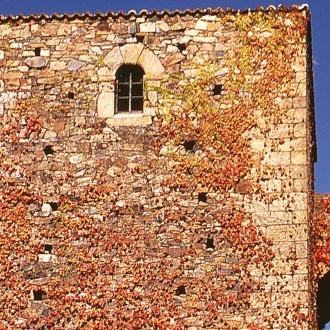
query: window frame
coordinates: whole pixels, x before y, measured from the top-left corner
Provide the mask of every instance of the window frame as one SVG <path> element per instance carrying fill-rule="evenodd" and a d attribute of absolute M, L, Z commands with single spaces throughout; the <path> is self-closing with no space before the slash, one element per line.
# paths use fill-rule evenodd
<path fill-rule="evenodd" d="M 145 72 L 140 65 L 128 64 L 124 64 L 119 67 L 116 73 L 115 88 L 115 114 L 139 114 L 143 113 L 144 107 L 144 82 Z M 126 110 L 124 105 L 119 105 L 121 100 L 129 102 L 126 106 L 127 108 Z M 120 95 L 121 88 L 124 90 L 123 95 Z M 136 109 L 134 108 L 140 105 L 142 109 Z M 141 92 L 135 92 L 140 88 L 141 88 Z"/>

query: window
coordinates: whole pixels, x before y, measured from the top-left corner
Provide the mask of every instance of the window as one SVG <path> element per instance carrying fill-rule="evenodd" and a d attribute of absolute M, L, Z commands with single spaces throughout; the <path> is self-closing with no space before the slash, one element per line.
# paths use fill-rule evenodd
<path fill-rule="evenodd" d="M 34 301 L 41 301 L 43 300 L 44 292 L 40 290 L 33 290 L 33 297 Z"/>
<path fill-rule="evenodd" d="M 116 74 L 115 106 L 116 113 L 129 112 L 143 112 L 143 81 L 144 71 L 140 66 L 136 65 L 122 65 L 118 70 Z"/>
<path fill-rule="evenodd" d="M 35 48 L 34 53 L 35 51 L 35 56 L 40 56 L 41 52 L 41 48 L 40 47 L 36 47 L 38 48 Z"/>

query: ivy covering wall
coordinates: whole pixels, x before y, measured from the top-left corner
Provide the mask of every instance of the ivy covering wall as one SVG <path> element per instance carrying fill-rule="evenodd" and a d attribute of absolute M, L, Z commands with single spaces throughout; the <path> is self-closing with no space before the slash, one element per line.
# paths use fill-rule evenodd
<path fill-rule="evenodd" d="M 2 21 L 0 25 L 1 116 L 0 131 L 0 191 L 0 267 L 0 325 L 5 329 L 301 329 L 313 329 L 315 321 L 314 283 L 308 273 L 313 247 L 309 241 L 313 194 L 313 109 L 309 106 L 308 37 L 309 11 L 306 7 L 276 10 L 271 8 L 245 12 L 214 10 L 156 14 L 90 16 L 12 19 Z M 109 54 L 119 54 L 128 62 L 148 63 L 142 56 L 150 58 L 163 70 L 159 77 L 145 68 L 145 106 L 151 119 L 147 124 L 138 125 L 138 119 L 126 118 L 121 121 L 100 116 L 100 96 L 112 91 L 116 58 L 109 59 Z M 123 45 L 132 44 L 130 53 L 125 53 Z"/>

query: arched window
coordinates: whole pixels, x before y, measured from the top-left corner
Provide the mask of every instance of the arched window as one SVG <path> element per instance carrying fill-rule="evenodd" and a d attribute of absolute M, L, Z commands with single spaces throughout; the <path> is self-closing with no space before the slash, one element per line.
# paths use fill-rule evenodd
<path fill-rule="evenodd" d="M 123 65 L 116 71 L 115 105 L 116 113 L 129 112 L 143 112 L 143 82 L 144 70 L 140 66 L 136 65 Z"/>

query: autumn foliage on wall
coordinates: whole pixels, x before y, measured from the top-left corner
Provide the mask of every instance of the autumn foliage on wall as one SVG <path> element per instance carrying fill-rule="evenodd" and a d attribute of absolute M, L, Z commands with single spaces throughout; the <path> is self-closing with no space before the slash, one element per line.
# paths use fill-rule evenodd
<path fill-rule="evenodd" d="M 330 203 L 330 199 L 327 195 L 326 197 L 316 201 L 316 209 L 313 224 L 314 224 L 313 229 L 314 249 L 313 253 L 315 258 L 316 268 L 315 275 L 317 280 L 324 275 L 324 271 L 330 266 L 330 244 L 329 225 Z"/>
<path fill-rule="evenodd" d="M 309 316 L 298 305 L 273 306 L 272 294 L 279 295 L 288 288 L 277 285 L 282 279 L 293 275 L 297 267 L 295 251 L 291 251 L 286 263 L 290 265 L 289 273 L 282 273 L 275 267 L 276 253 L 272 240 L 265 233 L 265 227 L 256 223 L 251 206 L 253 202 L 268 205 L 274 201 L 287 202 L 287 213 L 294 202 L 287 191 L 268 192 L 267 183 L 272 183 L 275 175 L 290 176 L 282 166 L 269 166 L 263 161 L 267 155 L 254 149 L 251 142 L 257 138 L 265 140 L 272 128 L 284 122 L 289 115 L 287 101 L 298 93 L 292 83 L 294 74 L 293 62 L 306 33 L 306 19 L 301 12 L 256 11 L 243 14 L 220 13 L 225 31 L 231 31 L 235 42 L 220 59 L 208 55 L 202 63 L 187 58 L 180 66 L 191 68 L 192 75 L 186 77 L 179 69 L 156 87 L 146 85 L 146 90 L 157 93 L 157 112 L 150 127 L 108 127 L 105 120 L 90 115 L 91 101 L 80 122 L 74 120 L 75 112 L 58 110 L 48 104 L 42 109 L 40 93 L 7 106 L 1 119 L 0 182 L 0 286 L 0 327 L 6 329 L 194 329 L 268 329 L 275 323 L 282 329 L 301 329 Z M 56 123 L 63 124 L 62 134 L 44 136 Z M 272 145 L 265 146 L 269 152 L 278 150 L 285 140 L 273 139 Z M 321 245 L 317 248 L 322 258 L 325 246 Z M 83 87 L 86 78 L 75 77 Z M 45 99 L 54 97 L 45 89 Z M 276 281 L 267 283 L 268 276 Z M 286 140 L 295 138 L 293 132 Z"/>

